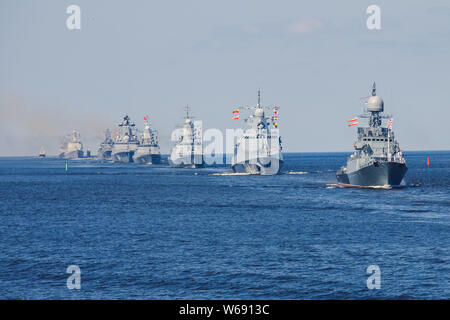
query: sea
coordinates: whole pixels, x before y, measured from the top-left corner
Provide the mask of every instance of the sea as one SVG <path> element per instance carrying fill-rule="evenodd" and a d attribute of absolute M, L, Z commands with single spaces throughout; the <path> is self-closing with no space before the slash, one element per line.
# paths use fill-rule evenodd
<path fill-rule="evenodd" d="M 91 159 L 66 161 L 54 158 L 20 157 L 0 157 L 0 299 L 450 299 L 450 151 L 425 151 L 421 152 L 404 152 L 409 169 L 400 188 L 390 189 L 341 188 L 336 185 L 335 171 L 344 164 L 349 153 L 286 153 L 282 174 L 275 176 L 232 175 L 230 165 L 215 166 L 202 169 L 173 169 L 165 163 L 151 166 L 113 163 Z"/>

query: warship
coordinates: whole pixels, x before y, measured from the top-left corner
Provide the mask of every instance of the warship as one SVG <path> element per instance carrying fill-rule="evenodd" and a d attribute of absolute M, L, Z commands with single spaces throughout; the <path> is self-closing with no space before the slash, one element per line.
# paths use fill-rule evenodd
<path fill-rule="evenodd" d="M 46 156 L 46 152 L 44 148 L 42 146 L 39 153 L 39 158 L 45 158 Z"/>
<path fill-rule="evenodd" d="M 141 164 L 159 164 L 161 161 L 161 157 L 160 150 L 158 142 L 158 135 L 156 130 L 152 130 L 149 123 L 147 115 L 146 117 L 144 117 L 145 124 L 143 132 L 136 151 L 135 152 L 133 158 L 134 163 Z"/>
<path fill-rule="evenodd" d="M 139 145 L 139 142 L 136 133 L 135 128 L 134 130 L 135 125 L 127 115 L 126 115 L 123 120 L 119 125 L 119 128 L 115 137 L 111 153 L 112 160 L 115 162 L 125 162 L 123 163 L 133 162 L 133 157 Z"/>
<path fill-rule="evenodd" d="M 367 107 L 364 114 L 358 117 L 368 118 L 368 127 L 357 127 L 357 140 L 354 145 L 355 152 L 347 159 L 347 163 L 337 171 L 336 176 L 339 185 L 354 187 L 391 187 L 400 185 L 407 170 L 406 162 L 398 143 L 394 138 L 394 134 L 392 131 L 392 117 L 383 114 L 384 108 L 384 103 L 382 99 L 376 95 L 376 85 L 374 82 L 372 90 L 372 94 L 367 101 Z M 357 117 L 347 121 L 350 127 L 359 125 L 359 118 Z M 382 119 L 388 120 L 382 124 Z"/>
<path fill-rule="evenodd" d="M 245 119 L 250 128 L 244 131 L 243 135 L 239 138 L 234 148 L 234 152 L 232 160 L 232 168 L 235 173 L 241 173 L 267 175 L 272 175 L 279 174 L 283 163 L 281 139 L 279 135 L 278 122 L 278 107 L 274 107 L 270 106 L 264 107 L 260 104 L 261 96 L 260 91 L 258 91 L 258 101 L 256 106 L 238 108 L 233 110 L 233 114 L 237 114 L 232 118 L 237 121 L 240 117 L 240 109 L 253 110 L 253 114 Z M 264 110 L 273 110 L 273 115 L 266 115 Z"/>
<path fill-rule="evenodd" d="M 111 139 L 111 134 L 109 129 L 104 130 L 104 140 L 100 145 L 99 149 L 98 150 L 97 157 L 101 159 L 109 159 L 111 158 L 113 145 L 114 143 L 112 137 Z"/>
<path fill-rule="evenodd" d="M 69 159 L 74 159 L 83 158 L 83 146 L 80 140 L 80 136 L 78 132 L 75 130 L 73 130 L 70 141 L 65 138 L 64 138 L 60 145 L 58 153 L 58 157 L 60 158 Z"/>
<path fill-rule="evenodd" d="M 201 168 L 205 166 L 202 142 L 202 135 L 201 128 L 194 125 L 194 123 L 189 115 L 189 107 L 186 105 L 186 115 L 184 124 L 181 128 L 177 128 L 174 132 L 174 137 L 171 139 L 176 141 L 176 143 L 172 150 L 168 160 L 170 165 L 173 167 L 190 168 Z"/>

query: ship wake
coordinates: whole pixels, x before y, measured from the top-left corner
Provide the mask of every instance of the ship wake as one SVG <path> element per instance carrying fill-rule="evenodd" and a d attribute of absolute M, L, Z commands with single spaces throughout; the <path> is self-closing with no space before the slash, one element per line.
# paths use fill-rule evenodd
<path fill-rule="evenodd" d="M 308 172 L 298 171 L 299 172 L 293 171 L 289 171 L 288 174 L 296 175 L 307 174 L 308 174 Z"/>
<path fill-rule="evenodd" d="M 251 173 L 238 173 L 230 172 L 226 172 L 224 173 L 214 173 L 211 175 L 222 176 L 242 176 L 251 175 Z"/>

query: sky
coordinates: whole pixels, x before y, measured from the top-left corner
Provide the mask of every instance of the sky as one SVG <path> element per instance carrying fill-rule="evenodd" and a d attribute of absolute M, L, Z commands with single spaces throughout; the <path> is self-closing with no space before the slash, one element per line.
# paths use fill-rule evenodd
<path fill-rule="evenodd" d="M 356 128 L 348 128 L 346 120 L 361 114 L 363 107 L 359 98 L 369 95 L 373 82 L 377 82 L 377 94 L 384 99 L 386 113 L 393 114 L 395 135 L 403 150 L 450 150 L 450 106 L 447 100 L 450 83 L 450 7 L 449 1 L 396 1 L 362 0 L 346 1 L 186 0 L 182 1 L 108 0 L 1 0 L 0 6 L 0 156 L 36 155 L 42 145 L 49 154 L 56 154 L 60 138 L 76 129 L 80 132 L 84 146 L 96 153 L 104 128 L 115 128 L 126 113 L 142 128 L 144 115 L 149 115 L 153 127 L 159 131 L 162 152 L 169 153 L 171 132 L 183 119 L 185 104 L 190 106 L 192 115 L 203 121 L 203 128 L 237 128 L 246 124 L 241 121 L 232 121 L 232 111 L 236 106 L 256 104 L 257 90 L 261 89 L 262 104 L 279 106 L 279 126 L 284 152 L 308 152 L 351 151 L 356 137 Z M 81 30 L 68 30 L 66 8 L 73 3 L 81 8 Z M 374 4 L 381 8 L 381 30 L 369 30 L 366 25 L 368 6 Z"/>

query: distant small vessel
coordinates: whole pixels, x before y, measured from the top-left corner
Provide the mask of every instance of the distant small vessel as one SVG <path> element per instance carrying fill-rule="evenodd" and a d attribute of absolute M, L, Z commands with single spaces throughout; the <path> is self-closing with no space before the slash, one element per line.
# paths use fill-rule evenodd
<path fill-rule="evenodd" d="M 41 158 L 45 158 L 46 156 L 46 152 L 44 148 L 42 147 L 40 148 L 39 157 Z"/>
<path fill-rule="evenodd" d="M 131 120 L 127 114 L 119 125 L 118 133 L 115 137 L 111 153 L 113 162 L 121 162 L 126 163 L 133 162 L 133 157 L 139 145 L 138 138 L 136 134 L 135 125 Z"/>
<path fill-rule="evenodd" d="M 83 158 L 83 146 L 80 140 L 80 136 L 78 132 L 75 130 L 73 130 L 70 141 L 65 138 L 64 138 L 60 145 L 60 147 L 58 153 L 58 157 L 61 158 L 68 159 L 72 159 Z"/>
<path fill-rule="evenodd" d="M 138 164 L 159 164 L 161 160 L 161 156 L 158 141 L 158 135 L 156 130 L 152 130 L 148 120 L 148 116 L 144 117 L 145 124 L 143 133 L 139 142 L 139 145 L 133 156 L 133 161 Z"/>
<path fill-rule="evenodd" d="M 97 153 L 97 157 L 101 159 L 110 159 L 112 155 L 112 151 L 113 145 L 114 143 L 112 137 L 111 139 L 111 134 L 109 129 L 104 130 L 104 141 L 101 143 Z"/>
<path fill-rule="evenodd" d="M 186 114 L 184 126 L 178 128 L 174 131 L 175 137 L 174 137 L 177 141 L 171 152 L 169 159 L 169 163 L 172 167 L 191 168 L 201 168 L 205 166 L 204 153 L 203 155 L 202 135 L 201 128 L 196 127 L 189 115 L 189 107 L 186 105 Z"/>
<path fill-rule="evenodd" d="M 358 135 L 356 143 L 354 144 L 355 152 L 347 159 L 347 163 L 337 171 L 336 176 L 339 184 L 345 186 L 364 187 L 397 186 L 401 184 L 403 178 L 407 171 L 406 161 L 402 154 L 398 142 L 394 140 L 394 134 L 392 131 L 392 117 L 381 114 L 384 110 L 384 103 L 382 99 L 376 95 L 376 86 L 374 82 L 372 90 L 372 94 L 367 101 L 367 113 L 359 117 L 369 119 L 369 127 L 358 127 L 357 133 Z M 350 126 L 358 125 L 358 117 L 348 120 Z M 382 128 L 382 118 L 389 119 Z"/>
<path fill-rule="evenodd" d="M 249 124 L 250 128 L 245 131 L 236 144 L 232 161 L 232 168 L 234 172 L 241 173 L 267 175 L 275 175 L 280 173 L 283 162 L 281 140 L 278 130 L 278 107 L 262 107 L 260 103 L 260 91 L 258 91 L 258 102 L 256 106 L 252 107 L 246 107 L 242 108 L 254 110 L 253 115 L 249 116 L 246 120 Z M 237 120 L 240 116 L 240 108 L 233 110 L 233 114 L 237 114 L 232 120 Z M 273 109 L 273 115 L 269 116 L 265 114 L 264 109 Z"/>

